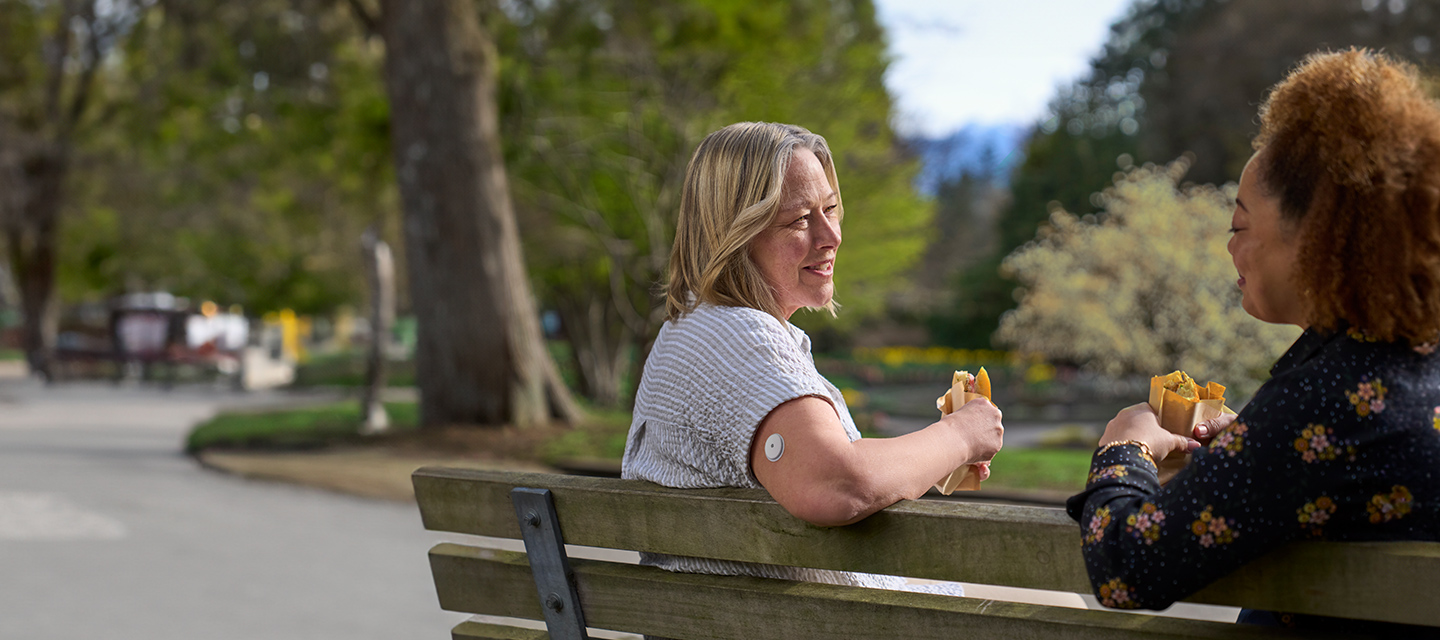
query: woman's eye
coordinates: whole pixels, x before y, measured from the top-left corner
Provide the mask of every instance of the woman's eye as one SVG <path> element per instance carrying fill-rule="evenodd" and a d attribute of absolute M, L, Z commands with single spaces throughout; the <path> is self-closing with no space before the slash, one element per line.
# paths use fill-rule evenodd
<path fill-rule="evenodd" d="M 810 215 L 807 214 L 796 219 L 791 225 L 798 228 L 804 228 L 808 226 Z"/>
<path fill-rule="evenodd" d="M 824 208 L 824 214 L 831 215 L 838 209 L 838 205 L 830 205 Z"/>

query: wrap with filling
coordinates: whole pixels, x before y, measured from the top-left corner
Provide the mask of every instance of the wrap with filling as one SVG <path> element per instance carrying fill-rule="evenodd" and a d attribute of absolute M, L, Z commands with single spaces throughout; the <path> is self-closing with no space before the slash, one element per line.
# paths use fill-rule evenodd
<path fill-rule="evenodd" d="M 977 397 L 991 398 L 991 387 L 988 374 L 982 366 L 978 373 L 973 375 L 965 371 L 956 371 L 952 377 L 952 387 L 936 400 L 936 405 L 943 415 L 947 415 Z M 964 465 L 954 470 L 939 483 L 934 486 L 942 495 L 949 495 L 957 490 L 971 491 L 979 489 L 981 484 L 976 467 L 984 462 L 971 465 Z"/>
<path fill-rule="evenodd" d="M 1188 437 L 1192 436 L 1193 427 L 1201 422 L 1217 417 L 1223 413 L 1235 413 L 1225 406 L 1225 387 L 1213 381 L 1201 386 L 1183 371 L 1176 371 L 1164 376 L 1151 377 L 1149 393 L 1149 404 L 1159 417 L 1160 425 L 1168 431 Z"/>
<path fill-rule="evenodd" d="M 1224 414 L 1236 413 L 1225 405 L 1225 387 L 1212 381 L 1202 386 L 1183 371 L 1176 371 L 1166 375 L 1151 377 L 1148 405 L 1157 413 L 1161 427 L 1172 433 L 1193 438 L 1193 429 L 1197 424 Z M 1166 482 L 1188 463 L 1191 457 L 1188 452 L 1177 450 L 1163 460 L 1155 461 L 1159 470 L 1162 483 Z"/>

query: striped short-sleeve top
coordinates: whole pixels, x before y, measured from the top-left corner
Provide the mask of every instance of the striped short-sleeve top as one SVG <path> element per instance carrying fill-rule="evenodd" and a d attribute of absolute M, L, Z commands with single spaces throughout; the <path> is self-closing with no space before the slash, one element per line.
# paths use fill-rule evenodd
<path fill-rule="evenodd" d="M 795 398 L 814 396 L 830 400 L 850 441 L 861 438 L 839 390 L 816 371 L 808 336 L 799 328 L 756 309 L 699 304 L 693 311 L 663 325 L 644 367 L 622 465 L 622 476 L 677 488 L 762 487 L 750 469 L 750 445 L 761 422 L 777 406 Z M 900 578 L 642 553 L 642 563 L 680 572 L 751 576 L 897 589 L 906 588 Z"/>

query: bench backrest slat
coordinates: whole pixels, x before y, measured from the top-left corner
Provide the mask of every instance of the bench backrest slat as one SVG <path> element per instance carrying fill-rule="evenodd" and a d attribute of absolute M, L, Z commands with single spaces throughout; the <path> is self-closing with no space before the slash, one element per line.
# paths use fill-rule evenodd
<path fill-rule="evenodd" d="M 1081 557 L 1079 528 L 1059 509 L 934 501 L 904 501 L 850 527 L 818 528 L 790 516 L 763 491 L 735 489 L 678 490 L 636 481 L 543 474 L 426 468 L 414 473 L 417 497 L 426 529 L 508 538 L 520 537 L 508 492 L 516 486 L 552 489 L 564 539 L 570 544 L 723 559 L 1085 593 L 1091 592 Z M 1211 585 L 1188 600 L 1194 602 L 1440 626 L 1440 608 L 1430 604 L 1440 588 L 1440 543 L 1343 543 L 1309 542 L 1288 546 Z"/>
<path fill-rule="evenodd" d="M 702 640 L 829 638 L 884 639 L 908 638 L 917 640 L 966 637 L 1132 640 L 1163 638 L 1222 638 L 1247 639 L 1291 637 L 1282 631 L 1258 627 L 941 596 L 925 594 L 737 577 L 671 573 L 651 567 L 576 559 L 573 566 L 588 624 L 594 627 L 636 633 Z M 461 612 L 538 619 L 540 608 L 524 554 L 441 544 L 431 551 L 431 563 L 444 609 Z"/>

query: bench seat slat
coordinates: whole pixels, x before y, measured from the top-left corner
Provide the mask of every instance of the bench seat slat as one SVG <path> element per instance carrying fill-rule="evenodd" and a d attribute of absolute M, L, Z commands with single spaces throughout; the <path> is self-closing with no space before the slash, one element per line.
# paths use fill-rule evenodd
<path fill-rule="evenodd" d="M 520 537 L 508 491 L 517 486 L 548 488 L 553 492 L 565 542 L 572 544 L 755 562 L 1084 593 L 1091 593 L 1081 555 L 1079 528 L 1060 509 L 936 501 L 903 501 L 852 526 L 817 528 L 789 515 L 761 489 L 669 489 L 645 482 L 569 476 L 422 467 L 413 478 L 426 529 L 507 538 Z M 1429 601 L 1440 589 L 1440 542 L 1350 543 L 1310 542 L 1288 546 L 1207 587 L 1187 600 L 1192 602 L 1440 626 L 1440 609 Z"/>
<path fill-rule="evenodd" d="M 549 634 L 545 631 L 471 621 L 464 621 L 452 629 L 452 640 L 549 640 Z"/>
<path fill-rule="evenodd" d="M 838 637 L 864 639 L 988 637 L 1116 640 L 1150 638 L 1290 638 L 1290 632 L 1252 626 L 1014 603 L 757 578 L 672 573 L 652 567 L 577 559 L 572 561 L 588 626 L 611 630 L 700 640 L 775 639 Z M 541 619 L 540 607 L 525 554 L 444 543 L 432 549 L 430 556 L 442 608 L 465 613 Z"/>

